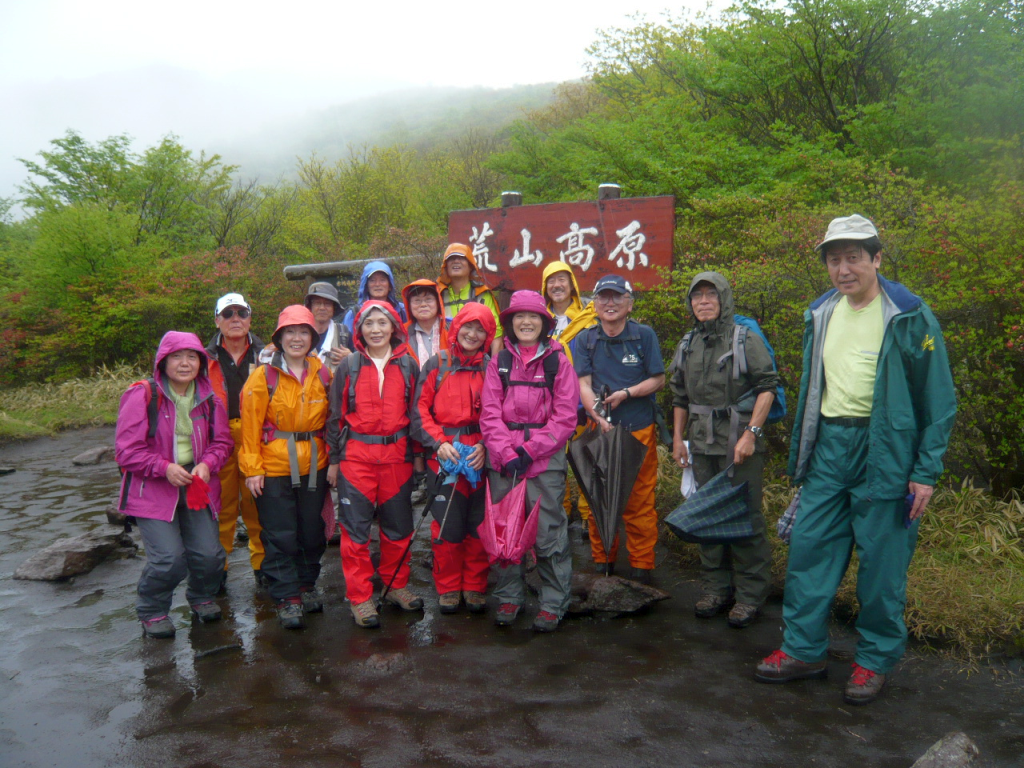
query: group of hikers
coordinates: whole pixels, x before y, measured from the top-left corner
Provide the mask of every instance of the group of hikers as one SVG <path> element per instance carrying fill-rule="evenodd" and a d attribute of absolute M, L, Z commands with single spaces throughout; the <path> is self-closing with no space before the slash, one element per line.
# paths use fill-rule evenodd
<path fill-rule="evenodd" d="M 504 311 L 481 278 L 470 247 L 453 243 L 444 254 L 440 278 L 415 280 L 399 292 L 388 264 L 372 260 L 362 272 L 357 305 L 346 312 L 332 284 L 311 284 L 302 304 L 284 308 L 268 346 L 250 332 L 252 309 L 240 293 L 227 293 L 215 303 L 216 333 L 207 346 L 194 334 L 169 330 L 158 346 L 152 379 L 134 385 L 121 397 L 115 455 L 124 472 L 119 507 L 137 522 L 147 556 L 138 587 L 137 613 L 146 636 L 167 639 L 176 633 L 169 615 L 174 589 L 187 577 L 187 599 L 198 622 L 217 621 L 239 515 L 246 525 L 254 577 L 275 602 L 280 625 L 296 630 L 324 606 L 317 582 L 328 540 L 339 527 L 341 560 L 350 611 L 358 627 L 380 626 L 373 577 L 380 576 L 383 601 L 407 612 L 422 610 L 425 601 L 409 587 L 414 487 L 423 482 L 430 511 L 434 582 L 440 613 L 487 612 L 489 574 L 497 569 L 492 595 L 497 625 L 513 625 L 525 604 L 525 561 L 494 563 L 478 531 L 488 508 L 525 483 L 526 510 L 539 506 L 533 552 L 541 585 L 534 630 L 555 631 L 569 608 L 571 564 L 567 447 L 586 430 L 624 429 L 648 448 L 622 513 L 631 579 L 650 584 L 655 566 L 658 409 L 654 396 L 668 380 L 655 330 L 632 319 L 632 286 L 619 274 L 600 277 L 587 304 L 569 265 L 554 261 L 544 268 L 540 291 L 516 290 Z M 804 359 L 788 469 L 799 488 L 785 588 L 783 644 L 756 666 L 755 679 L 766 683 L 827 676 L 828 610 L 856 547 L 859 646 L 844 696 L 852 704 L 872 702 L 905 649 L 905 581 L 921 518 L 938 479 L 957 403 L 939 324 L 921 298 L 880 276 L 881 243 L 873 223 L 857 214 L 833 220 L 816 250 L 834 286 L 805 312 Z M 753 536 L 700 546 L 702 583 L 694 614 L 706 619 L 727 611 L 728 625 L 742 629 L 755 620 L 770 590 L 771 553 L 761 509 L 766 423 L 781 382 L 772 356 L 759 333 L 738 333 L 731 286 L 719 272 L 696 274 L 687 290 L 688 329 L 670 365 L 673 461 L 693 472 L 698 487 L 725 472 L 735 486 L 746 482 Z M 617 560 L 618 537 L 603 543 L 583 496 L 577 501 L 595 563 L 610 575 Z M 370 557 L 371 526 L 378 521 L 379 561 Z"/>

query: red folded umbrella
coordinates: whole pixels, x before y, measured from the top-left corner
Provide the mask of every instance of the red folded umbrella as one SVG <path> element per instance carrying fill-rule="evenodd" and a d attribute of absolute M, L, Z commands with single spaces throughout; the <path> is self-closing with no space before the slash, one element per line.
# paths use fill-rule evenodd
<path fill-rule="evenodd" d="M 491 563 L 504 567 L 520 563 L 525 553 L 535 545 L 538 528 L 540 497 L 527 516 L 526 511 L 526 480 L 519 482 L 498 503 L 492 503 L 490 487 L 488 479 L 485 497 L 485 510 L 484 519 L 477 532 Z"/>
<path fill-rule="evenodd" d="M 193 474 L 191 484 L 187 487 L 186 500 L 187 507 L 191 510 L 200 510 L 208 507 L 210 503 L 210 486 L 199 476 Z"/>

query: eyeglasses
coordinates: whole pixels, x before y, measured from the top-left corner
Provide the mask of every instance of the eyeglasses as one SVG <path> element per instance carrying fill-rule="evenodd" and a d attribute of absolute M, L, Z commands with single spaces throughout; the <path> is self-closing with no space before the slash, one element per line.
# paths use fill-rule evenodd
<path fill-rule="evenodd" d="M 706 300 L 711 301 L 718 300 L 719 294 L 717 290 L 713 289 L 707 289 L 691 292 L 690 297 L 691 301 L 697 301 Z"/>
<path fill-rule="evenodd" d="M 608 294 L 604 293 L 600 293 L 593 299 L 597 303 L 605 303 L 603 304 L 612 303 L 617 304 L 625 302 L 629 296 L 627 293 L 612 293 Z"/>
<path fill-rule="evenodd" d="M 230 319 L 237 313 L 238 317 L 244 320 L 250 316 L 250 310 L 243 308 L 236 309 L 228 308 L 219 313 L 223 319 Z"/>

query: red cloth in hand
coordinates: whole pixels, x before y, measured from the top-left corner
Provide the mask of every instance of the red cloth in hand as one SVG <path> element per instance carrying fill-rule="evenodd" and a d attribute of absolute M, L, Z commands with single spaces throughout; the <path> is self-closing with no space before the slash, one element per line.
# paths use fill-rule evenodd
<path fill-rule="evenodd" d="M 187 507 L 191 510 L 199 510 L 207 508 L 210 503 L 210 486 L 199 476 L 193 474 L 191 483 L 188 487 L 186 494 L 186 501 Z"/>

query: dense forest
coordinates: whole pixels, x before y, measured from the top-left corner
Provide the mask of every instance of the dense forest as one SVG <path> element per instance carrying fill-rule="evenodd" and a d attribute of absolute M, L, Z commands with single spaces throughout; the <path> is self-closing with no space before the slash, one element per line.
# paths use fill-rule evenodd
<path fill-rule="evenodd" d="M 257 331 L 268 332 L 277 308 L 298 298 L 300 288 L 281 279 L 281 267 L 289 263 L 437 252 L 444 241 L 449 210 L 497 205 L 502 188 L 521 190 L 526 203 L 590 199 L 601 182 L 618 182 L 628 196 L 673 194 L 677 204 L 674 287 L 685 286 L 695 269 L 718 268 L 733 280 L 741 310 L 759 318 L 775 346 L 787 388 L 798 384 L 803 309 L 830 284 L 811 248 L 830 218 L 858 211 L 872 218 L 882 231 L 884 272 L 927 299 L 944 325 L 961 407 L 949 460 L 955 477 L 969 476 L 1001 495 L 1024 485 L 1024 457 L 1020 437 L 1024 387 L 1024 2 L 964 0 L 756 0 L 739 4 L 719 19 L 681 18 L 604 31 L 589 51 L 590 77 L 556 87 L 552 100 L 529 111 L 495 110 L 492 117 L 436 130 L 408 125 L 406 138 L 350 146 L 340 159 L 326 159 L 330 138 L 297 160 L 292 180 L 261 185 L 215 155 L 190 152 L 173 136 L 140 151 L 123 135 L 91 143 L 72 130 L 23 162 L 28 174 L 19 200 L 0 200 L 0 385 L 63 380 L 118 361 L 143 361 L 168 327 L 209 334 L 213 299 L 230 288 L 252 296 Z M 643 295 L 637 310 L 669 347 L 684 331 L 683 295 L 671 289 Z M 16 222 L 9 212 L 16 203 L 27 213 Z"/>

